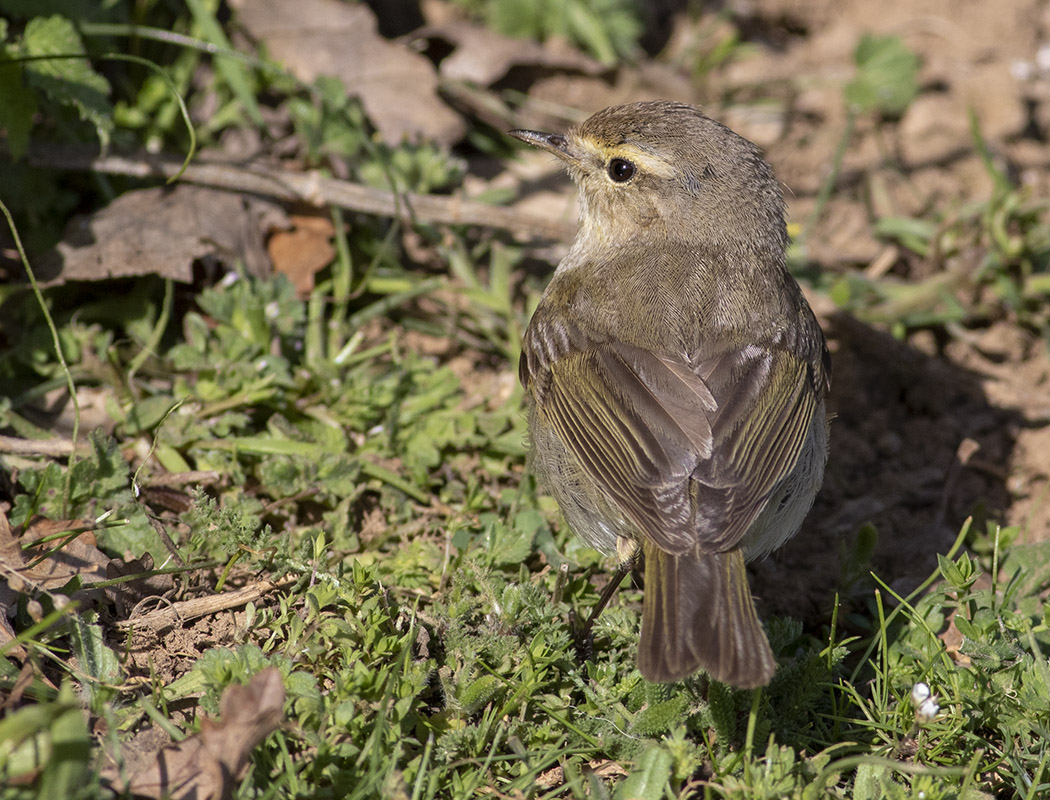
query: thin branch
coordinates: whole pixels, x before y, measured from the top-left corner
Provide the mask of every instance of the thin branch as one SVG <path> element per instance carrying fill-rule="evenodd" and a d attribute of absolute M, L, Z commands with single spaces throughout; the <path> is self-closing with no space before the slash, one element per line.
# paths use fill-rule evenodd
<path fill-rule="evenodd" d="M 23 456 L 41 456 L 53 458 L 60 458 L 69 456 L 73 451 L 73 444 L 71 440 L 58 438 L 42 439 L 30 439 L 0 435 L 0 454 L 9 454 Z M 78 452 L 89 452 L 90 446 L 85 442 L 80 442 L 77 448 Z"/>
<path fill-rule="evenodd" d="M 120 620 L 116 622 L 117 629 L 123 631 L 135 628 L 145 628 L 156 630 L 168 628 L 176 624 L 239 607 L 258 600 L 267 593 L 293 585 L 299 579 L 295 576 L 288 576 L 275 580 L 263 580 L 236 590 L 174 603 L 126 620 Z"/>
<path fill-rule="evenodd" d="M 232 164 L 197 160 L 186 167 L 179 179 L 186 182 L 226 190 L 250 193 L 286 201 L 303 202 L 319 207 L 336 206 L 358 212 L 388 217 L 407 215 L 409 221 L 456 225 L 469 225 L 506 230 L 525 237 L 553 241 L 568 241 L 575 235 L 575 223 L 538 216 L 510 208 L 490 205 L 453 196 L 401 194 L 323 176 L 318 171 L 294 172 L 256 163 Z M 28 150 L 27 161 L 37 167 L 168 179 L 180 172 L 182 162 L 168 157 L 150 154 L 102 155 L 81 148 L 45 143 L 33 143 Z"/>
<path fill-rule="evenodd" d="M 165 487 L 184 486 L 190 484 L 198 484 L 207 485 L 217 483 L 222 479 L 222 474 L 214 470 L 192 470 L 178 473 L 163 473 L 149 476 L 143 482 L 144 487 Z"/>

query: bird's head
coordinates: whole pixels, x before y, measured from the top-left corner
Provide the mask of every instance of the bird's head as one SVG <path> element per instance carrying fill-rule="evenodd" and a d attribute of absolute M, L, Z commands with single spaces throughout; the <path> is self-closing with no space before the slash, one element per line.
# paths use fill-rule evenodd
<path fill-rule="evenodd" d="M 735 249 L 740 246 L 782 253 L 787 241 L 783 215 L 783 197 L 780 187 L 756 146 L 688 104 L 655 100 L 612 107 L 598 112 L 563 135 L 526 130 L 510 131 L 510 135 L 562 158 L 581 193 L 581 236 L 597 244 L 622 246 L 640 238 L 661 237 L 665 240 Z"/>

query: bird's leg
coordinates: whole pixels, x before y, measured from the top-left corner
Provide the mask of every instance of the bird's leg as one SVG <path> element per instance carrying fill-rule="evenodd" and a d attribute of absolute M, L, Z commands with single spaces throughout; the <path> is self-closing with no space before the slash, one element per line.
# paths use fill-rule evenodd
<path fill-rule="evenodd" d="M 598 601 L 591 611 L 585 623 L 578 628 L 573 621 L 575 648 L 578 658 L 583 662 L 591 657 L 593 642 L 592 628 L 597 618 L 608 604 L 625 576 L 631 572 L 637 562 L 641 549 L 634 540 L 620 537 L 617 543 L 617 555 L 619 563 L 616 571 L 603 589 Z"/>

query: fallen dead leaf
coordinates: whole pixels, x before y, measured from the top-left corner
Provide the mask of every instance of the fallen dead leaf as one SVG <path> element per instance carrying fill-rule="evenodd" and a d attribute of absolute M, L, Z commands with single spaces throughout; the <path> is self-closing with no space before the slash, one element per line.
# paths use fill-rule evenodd
<path fill-rule="evenodd" d="M 426 138 L 446 145 L 458 141 L 465 132 L 465 122 L 439 99 L 437 73 L 430 61 L 402 44 L 387 41 L 378 34 L 375 14 L 364 4 L 348 4 L 330 0 L 302 0 L 292 3 L 281 0 L 237 0 L 231 2 L 240 22 L 252 37 L 264 43 L 271 57 L 282 63 L 301 80 L 311 82 L 323 74 L 341 78 L 349 93 L 359 97 L 369 117 L 385 141 L 396 145 L 404 139 Z"/>
<path fill-rule="evenodd" d="M 12 656 L 21 659 L 26 656 L 26 651 L 20 644 L 12 644 L 17 635 L 10 623 L 8 611 L 19 596 L 10 582 L 13 575 L 18 581 L 17 573 L 24 565 L 19 545 L 12 535 L 8 518 L 4 510 L 0 508 L 0 575 L 3 579 L 0 583 L 0 649 Z"/>
<path fill-rule="evenodd" d="M 49 447 L 57 447 L 60 443 L 68 445 L 62 454 L 69 454 L 72 444 L 69 440 L 75 427 L 81 430 L 99 430 L 112 434 L 116 423 L 112 415 L 113 391 L 110 387 L 76 386 L 76 403 L 71 402 L 67 387 L 63 385 L 42 393 L 28 402 L 22 411 L 32 423 L 53 436 L 48 439 L 25 439 L 26 447 L 39 446 L 44 454 Z M 88 440 L 82 438 L 77 447 L 90 448 Z"/>
<path fill-rule="evenodd" d="M 972 660 L 966 654 L 962 653 L 960 649 L 964 641 L 964 637 L 955 624 L 955 612 L 953 612 L 949 618 L 947 629 L 938 636 L 944 644 L 947 653 L 955 663 L 965 667 L 970 666 Z"/>
<path fill-rule="evenodd" d="M 464 20 L 452 20 L 443 24 L 424 27 L 412 33 L 413 40 L 426 40 L 433 45 L 440 42 L 454 51 L 440 61 L 439 72 L 444 79 L 463 81 L 482 86 L 489 86 L 504 77 L 512 67 L 524 67 L 560 70 L 594 76 L 605 73 L 609 70 L 600 63 L 571 48 L 564 41 L 541 44 L 533 40 L 508 38 L 490 29 Z"/>
<path fill-rule="evenodd" d="M 334 228 L 329 218 L 315 215 L 292 215 L 290 219 L 293 226 L 290 230 L 275 232 L 268 242 L 268 250 L 275 272 L 288 276 L 301 298 L 307 296 L 313 291 L 315 274 L 329 264 L 335 256 L 336 251 L 331 242 Z"/>
<path fill-rule="evenodd" d="M 242 260 L 250 274 L 263 276 L 271 272 L 264 242 L 268 229 L 288 227 L 285 214 L 280 204 L 254 196 L 182 184 L 171 188 L 161 187 L 125 192 L 104 208 L 90 215 L 74 218 L 67 228 L 62 241 L 36 265 L 38 279 L 49 285 L 153 274 L 185 283 L 192 282 L 194 261 L 210 256 L 228 264 Z"/>
<path fill-rule="evenodd" d="M 90 584 L 105 580 L 105 569 L 110 560 L 96 545 L 90 522 L 82 520 L 54 520 L 39 518 L 33 519 L 19 538 L 15 537 L 6 517 L 0 513 L 0 567 L 6 579 L 6 585 L 0 585 L 0 606 L 4 603 L 7 593 L 17 588 L 42 591 L 54 590 L 66 585 L 73 577 L 79 577 L 85 588 L 72 595 L 70 599 L 83 599 L 88 596 Z M 59 547 L 59 541 L 48 537 L 80 531 L 80 533 Z M 34 543 L 45 539 L 50 539 L 40 544 Z"/>
<path fill-rule="evenodd" d="M 202 718 L 200 733 L 188 737 L 181 742 L 153 753 L 143 753 L 132 763 L 126 764 L 122 772 L 131 778 L 126 783 L 121 777 L 121 770 L 115 763 L 103 770 L 102 776 L 116 794 L 171 800 L 218 800 L 231 797 L 237 782 L 245 770 L 252 750 L 280 725 L 285 692 L 279 670 L 269 667 L 256 674 L 245 686 L 230 686 L 224 691 L 220 703 L 220 719 Z"/>
<path fill-rule="evenodd" d="M 604 780 L 625 778 L 629 774 L 619 763 L 609 760 L 592 760 L 585 768 L 593 775 Z M 552 789 L 562 785 L 564 781 L 564 773 L 562 767 L 558 766 L 543 773 L 536 779 L 536 787 L 543 789 Z"/>
<path fill-rule="evenodd" d="M 86 520 L 58 520 L 35 518 L 29 524 L 22 535 L 23 555 L 28 565 L 21 574 L 45 589 L 54 589 L 66 584 L 73 577 L 77 575 L 85 585 L 105 579 L 105 568 L 111 559 L 97 547 L 92 523 Z M 53 548 L 58 547 L 59 541 L 53 538 L 67 533 L 71 535 L 79 531 L 76 536 L 63 543 L 59 549 L 49 552 Z"/>
<path fill-rule="evenodd" d="M 86 528 L 91 524 L 80 520 L 64 520 L 60 521 L 38 518 L 32 521 L 20 538 L 16 537 L 4 512 L 0 510 L 0 615 L 0 648 L 12 642 L 16 635 L 8 620 L 8 610 L 14 607 L 21 596 L 56 590 L 66 585 L 75 577 L 81 578 L 82 588 L 70 595 L 70 600 L 77 601 L 83 606 L 100 598 L 100 592 L 92 588 L 93 584 L 105 579 L 105 569 L 109 558 L 96 547 L 94 537 L 88 530 L 83 532 L 54 552 L 48 552 L 59 544 L 55 539 L 39 546 L 32 546 L 32 542 L 57 534 Z M 8 653 L 17 657 L 23 657 L 27 654 L 20 645 L 12 645 Z"/>

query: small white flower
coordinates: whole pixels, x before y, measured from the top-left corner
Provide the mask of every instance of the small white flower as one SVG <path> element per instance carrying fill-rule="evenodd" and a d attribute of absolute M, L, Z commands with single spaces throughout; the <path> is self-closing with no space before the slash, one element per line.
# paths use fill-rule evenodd
<path fill-rule="evenodd" d="M 1033 79 L 1036 71 L 1035 66 L 1030 62 L 1018 59 L 1014 59 L 1009 66 L 1009 70 L 1012 77 L 1017 81 L 1023 82 Z"/>
<path fill-rule="evenodd" d="M 940 710 L 939 705 L 937 704 L 935 696 L 931 696 L 922 703 L 916 712 L 916 720 L 921 724 L 931 722 L 936 717 Z"/>
<path fill-rule="evenodd" d="M 917 682 L 913 687 L 911 693 L 911 703 L 916 708 L 921 707 L 931 696 L 931 691 L 928 685 L 924 682 Z"/>
<path fill-rule="evenodd" d="M 1050 43 L 1041 45 L 1037 51 L 1035 58 L 1035 63 L 1038 68 L 1043 71 L 1050 71 Z"/>

